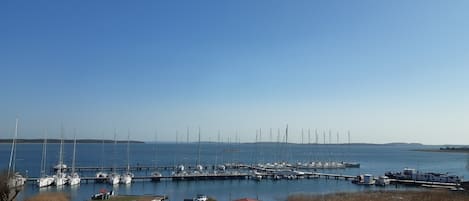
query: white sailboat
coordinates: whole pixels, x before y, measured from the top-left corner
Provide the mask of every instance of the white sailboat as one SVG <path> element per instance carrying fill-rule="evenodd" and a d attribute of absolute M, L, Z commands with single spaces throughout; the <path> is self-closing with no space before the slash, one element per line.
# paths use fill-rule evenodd
<path fill-rule="evenodd" d="M 155 171 L 151 173 L 153 174 L 152 175 L 151 180 L 154 181 L 160 181 L 160 179 L 162 176 L 163 175 L 159 172 L 158 172 L 156 168 L 157 168 L 157 134 L 155 131 L 155 145 L 154 152 L 155 150 L 154 157 L 155 155 L 154 164 Z"/>
<path fill-rule="evenodd" d="M 76 148 L 76 135 L 74 138 L 73 154 L 72 165 L 72 171 L 70 175 L 68 177 L 68 184 L 72 186 L 75 185 L 80 184 L 81 180 L 81 179 L 77 172 L 75 172 L 75 166 Z"/>
<path fill-rule="evenodd" d="M 129 151 L 130 145 L 130 134 L 128 135 L 127 150 L 127 171 L 122 175 L 120 179 L 120 183 L 126 184 L 130 184 L 132 181 L 133 176 L 134 178 L 134 174 L 130 172 L 130 155 Z"/>
<path fill-rule="evenodd" d="M 108 183 L 115 185 L 119 183 L 120 179 L 120 175 L 115 172 L 116 168 L 115 162 L 116 158 L 116 146 L 117 142 L 116 138 L 116 134 L 114 134 L 114 153 L 113 164 L 114 162 L 113 168 L 113 172 L 109 175 L 108 176 Z"/>
<path fill-rule="evenodd" d="M 14 137 L 12 141 L 12 146 L 10 156 L 10 158 L 7 175 L 9 179 L 8 183 L 8 187 L 10 188 L 14 188 L 18 187 L 23 186 L 26 180 L 26 178 L 22 176 L 19 172 L 16 172 L 16 141 L 18 134 L 18 117 L 16 120 L 15 129 L 15 133 Z"/>
<path fill-rule="evenodd" d="M 114 172 L 112 173 L 108 176 L 108 182 L 113 185 L 119 184 L 120 179 L 120 175 Z"/>
<path fill-rule="evenodd" d="M 59 160 L 58 165 L 55 166 L 56 172 L 57 173 L 53 176 L 54 180 L 53 185 L 58 186 L 62 186 L 66 184 L 67 182 L 67 178 L 65 172 L 66 166 L 63 162 L 63 126 L 61 129 L 61 139 L 59 155 Z"/>
<path fill-rule="evenodd" d="M 42 156 L 41 165 L 41 176 L 37 181 L 38 187 L 40 188 L 50 186 L 54 182 L 54 178 L 51 176 L 46 175 L 45 172 L 47 162 L 46 158 L 47 152 L 47 139 L 45 135 L 44 139 Z"/>
<path fill-rule="evenodd" d="M 96 182 L 104 183 L 106 180 L 108 176 L 108 174 L 104 172 L 104 143 L 104 139 L 102 140 L 101 155 L 101 170 L 97 173 L 96 174 L 96 178 L 97 178 Z"/>

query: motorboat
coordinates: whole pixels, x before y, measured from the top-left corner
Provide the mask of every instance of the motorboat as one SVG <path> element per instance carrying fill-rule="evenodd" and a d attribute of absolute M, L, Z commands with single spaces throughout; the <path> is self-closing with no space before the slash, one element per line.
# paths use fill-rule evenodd
<path fill-rule="evenodd" d="M 357 176 L 353 181 L 352 179 L 352 183 L 362 185 L 373 185 L 375 184 L 375 180 L 373 176 L 374 175 L 368 174 L 365 174 Z"/>
<path fill-rule="evenodd" d="M 376 181 L 376 185 L 383 186 L 389 185 L 390 183 L 390 178 L 386 176 L 379 176 L 377 180 Z"/>

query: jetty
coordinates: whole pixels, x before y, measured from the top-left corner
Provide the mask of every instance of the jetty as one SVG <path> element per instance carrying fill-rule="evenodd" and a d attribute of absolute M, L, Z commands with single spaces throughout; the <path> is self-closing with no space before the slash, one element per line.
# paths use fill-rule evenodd
<path fill-rule="evenodd" d="M 84 173 L 81 179 L 81 183 L 107 183 L 107 177 L 97 177 L 93 174 L 99 171 L 112 172 L 124 172 L 130 170 L 136 174 L 132 179 L 133 182 L 145 182 L 149 181 L 153 182 L 164 181 L 192 181 L 215 180 L 254 180 L 258 181 L 263 180 L 279 180 L 284 179 L 288 180 L 309 179 L 346 180 L 353 180 L 357 179 L 357 175 L 350 175 L 338 173 L 331 173 L 319 172 L 324 169 L 310 168 L 299 168 L 295 166 L 287 164 L 277 164 L 273 165 L 269 164 L 253 164 L 229 163 L 222 165 L 215 165 L 181 166 L 156 166 L 146 165 L 107 167 L 75 167 L 75 171 Z M 423 181 L 408 179 L 390 178 L 388 184 L 396 185 L 408 185 L 435 188 L 440 187 L 450 189 L 461 189 L 460 182 L 439 182 Z M 26 182 L 37 182 L 38 178 L 34 177 L 29 177 Z M 72 170 L 68 167 L 63 169 L 66 173 Z M 164 173 L 162 174 L 153 174 L 155 171 Z M 378 179 L 372 177 L 373 181 Z M 222 170 L 219 170 L 220 166 L 222 166 Z"/>

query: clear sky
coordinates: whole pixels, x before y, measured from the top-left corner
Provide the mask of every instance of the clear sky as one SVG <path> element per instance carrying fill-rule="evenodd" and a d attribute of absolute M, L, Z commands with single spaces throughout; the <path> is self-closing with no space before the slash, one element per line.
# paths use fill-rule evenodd
<path fill-rule="evenodd" d="M 195 140 L 197 129 L 200 125 L 203 140 L 215 139 L 219 128 L 225 141 L 229 136 L 233 140 L 237 131 L 242 141 L 254 141 L 257 129 L 262 128 L 264 141 L 269 139 L 269 128 L 273 128 L 276 137 L 278 128 L 284 129 L 289 123 L 291 141 L 301 141 L 301 128 L 318 129 L 322 141 L 322 132 L 331 130 L 334 137 L 339 131 L 341 143 L 346 140 L 346 131 L 350 130 L 353 142 L 417 142 L 429 144 L 469 144 L 469 0 L 418 0 L 348 1 L 344 0 L 304 1 L 251 0 L 225 1 L 25 1 L 0 1 L 0 138 L 12 137 L 16 115 L 20 117 L 20 138 L 43 137 L 43 129 L 49 129 L 49 137 L 58 137 L 62 122 L 66 130 L 65 136 L 72 137 L 71 130 L 76 127 L 79 138 L 112 138 L 115 128 L 119 139 L 125 139 L 129 128 L 133 139 L 153 140 L 156 129 L 160 140 L 174 141 L 178 130 L 181 140 L 189 127 L 191 140 Z"/>

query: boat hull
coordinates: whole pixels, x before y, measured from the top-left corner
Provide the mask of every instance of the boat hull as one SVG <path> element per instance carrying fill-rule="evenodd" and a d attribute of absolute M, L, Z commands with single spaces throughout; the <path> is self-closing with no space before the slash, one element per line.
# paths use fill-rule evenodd
<path fill-rule="evenodd" d="M 54 183 L 54 178 L 49 176 L 45 177 L 43 177 L 38 179 L 37 182 L 39 188 L 50 186 Z"/>

